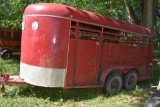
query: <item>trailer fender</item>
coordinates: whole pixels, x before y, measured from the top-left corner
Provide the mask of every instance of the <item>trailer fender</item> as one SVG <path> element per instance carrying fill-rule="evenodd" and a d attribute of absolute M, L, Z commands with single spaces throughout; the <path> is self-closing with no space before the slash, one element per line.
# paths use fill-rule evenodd
<path fill-rule="evenodd" d="M 105 83 L 105 78 L 109 75 L 115 72 L 119 72 L 123 74 L 124 74 L 130 71 L 133 67 L 130 67 L 126 66 L 128 67 L 124 66 L 123 67 L 121 66 L 122 67 L 118 66 L 109 66 L 111 67 L 108 66 L 106 67 L 100 71 L 99 76 L 99 82 L 103 84 Z"/>
<path fill-rule="evenodd" d="M 118 72 L 122 73 L 121 72 L 119 68 L 111 67 L 106 69 L 105 69 L 100 72 L 99 77 L 99 82 L 103 84 L 105 83 L 105 79 L 106 77 L 107 76 L 113 73 L 118 71 Z"/>

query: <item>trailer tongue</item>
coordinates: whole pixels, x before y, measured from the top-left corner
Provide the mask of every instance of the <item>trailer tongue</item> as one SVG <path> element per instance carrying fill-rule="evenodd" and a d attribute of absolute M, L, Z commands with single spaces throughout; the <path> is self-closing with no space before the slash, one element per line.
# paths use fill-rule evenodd
<path fill-rule="evenodd" d="M 1 91 L 2 93 L 2 90 L 5 90 L 3 89 L 2 88 L 4 88 L 4 85 L 10 85 L 11 86 L 15 85 L 18 86 L 16 85 L 21 86 L 26 86 L 30 85 L 28 84 L 21 79 L 18 75 L 14 76 L 10 76 L 9 72 L 8 74 L 7 72 L 4 76 L 2 73 L 2 71 L 0 68 L 0 85 L 2 85 L 1 89 Z"/>

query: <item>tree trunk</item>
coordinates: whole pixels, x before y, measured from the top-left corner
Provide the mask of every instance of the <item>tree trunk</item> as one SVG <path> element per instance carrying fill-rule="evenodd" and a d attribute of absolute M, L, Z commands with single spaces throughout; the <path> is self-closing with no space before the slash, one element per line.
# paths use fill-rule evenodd
<path fill-rule="evenodd" d="M 149 28 L 152 32 L 153 28 L 153 21 L 154 13 L 153 15 L 154 8 L 154 4 L 156 0 L 144 0 L 143 4 L 144 2 L 143 13 L 142 19 L 143 17 L 142 22 L 143 20 L 142 24 L 143 26 Z"/>
<path fill-rule="evenodd" d="M 128 3 L 128 0 L 124 0 L 125 6 L 126 4 L 126 9 L 128 16 L 129 22 L 133 24 L 139 24 L 138 18 L 137 17 L 131 5 L 131 4 Z"/>
<path fill-rule="evenodd" d="M 143 3 L 140 4 L 142 8 L 142 23 L 141 25 L 148 28 L 152 31 L 153 31 L 154 16 L 155 15 L 154 13 L 157 1 L 158 0 L 144 0 L 140 1 Z M 129 22 L 132 23 L 140 25 L 139 21 L 131 5 L 131 4 L 128 3 L 128 0 L 124 0 L 125 6 L 126 4 L 126 9 L 128 16 Z"/>

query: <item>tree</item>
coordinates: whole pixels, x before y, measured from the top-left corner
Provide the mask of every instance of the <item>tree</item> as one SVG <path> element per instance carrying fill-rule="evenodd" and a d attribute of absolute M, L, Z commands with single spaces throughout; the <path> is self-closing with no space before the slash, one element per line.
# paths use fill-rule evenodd
<path fill-rule="evenodd" d="M 26 6 L 30 3 L 29 1 L 19 0 L 1 0 L 0 9 L 1 7 L 0 12 L 0 26 L 2 27 L 9 28 L 20 29 L 21 27 L 22 18 L 23 12 Z"/>
<path fill-rule="evenodd" d="M 156 11 L 154 11 L 157 5 L 156 4 L 157 0 L 141 0 L 138 2 L 135 3 L 137 3 L 138 3 L 139 7 L 142 7 L 138 9 L 142 11 L 141 12 L 140 15 L 142 16 L 136 16 L 135 12 L 137 12 L 137 10 L 134 10 L 132 4 L 134 3 L 136 2 L 135 1 L 130 0 L 133 2 L 128 2 L 128 0 L 124 0 L 125 6 L 126 4 L 126 9 L 128 16 L 129 22 L 132 23 L 136 24 L 141 25 L 148 28 L 152 31 L 153 31 L 153 25 L 155 20 L 153 19 L 155 15 L 154 12 Z M 138 20 L 138 18 L 139 17 L 142 19 Z"/>
<path fill-rule="evenodd" d="M 124 2 L 126 6 L 126 11 L 128 15 L 128 21 L 133 24 L 139 24 L 139 21 L 133 9 L 132 5 L 128 3 L 128 0 L 124 0 Z"/>
<path fill-rule="evenodd" d="M 154 19 L 153 21 L 154 13 L 153 12 L 155 11 L 153 11 L 155 7 L 155 5 L 154 5 L 156 0 L 141 0 L 144 2 L 142 2 L 144 6 L 143 7 L 143 15 L 142 13 L 143 17 L 142 16 L 143 20 L 142 24 L 143 22 L 142 26 L 143 24 L 143 26 L 149 28 L 152 32 L 153 28 L 153 25 L 154 21 L 153 23 Z"/>
<path fill-rule="evenodd" d="M 128 19 L 129 22 L 132 23 L 143 26 L 148 28 L 152 31 L 154 47 L 155 49 L 158 48 L 158 44 L 160 44 L 160 26 L 159 28 L 160 24 L 160 1 L 156 0 L 145 0 L 135 1 L 131 0 L 127 1 L 129 0 L 124 0 L 126 7 L 126 8 Z M 140 10 L 142 11 L 137 11 Z M 137 5 L 134 5 L 135 4 Z"/>

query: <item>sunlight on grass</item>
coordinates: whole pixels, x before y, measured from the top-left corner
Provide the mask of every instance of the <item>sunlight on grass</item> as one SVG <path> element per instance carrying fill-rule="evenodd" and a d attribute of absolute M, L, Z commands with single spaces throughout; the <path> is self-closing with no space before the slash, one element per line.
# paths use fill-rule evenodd
<path fill-rule="evenodd" d="M 0 58 L 0 67 L 2 70 L 4 75 L 7 71 L 8 72 L 12 75 L 18 75 L 19 74 L 20 64 L 19 55 L 16 54 L 13 58 L 14 59 L 4 60 Z"/>

